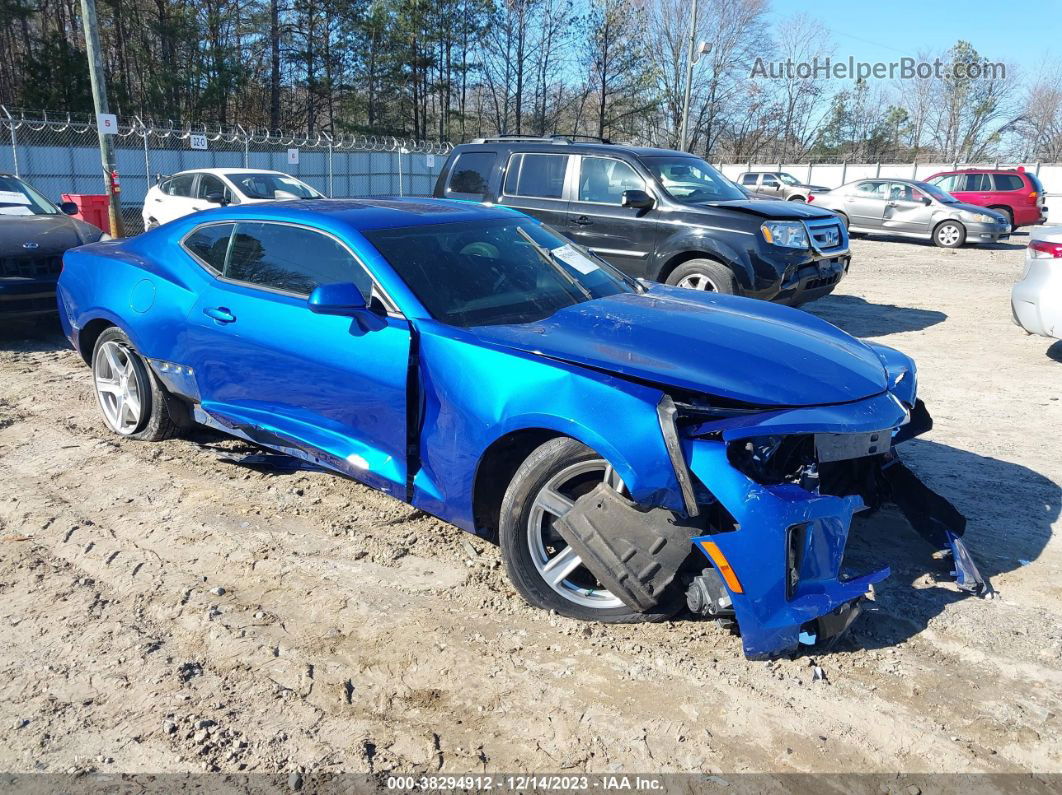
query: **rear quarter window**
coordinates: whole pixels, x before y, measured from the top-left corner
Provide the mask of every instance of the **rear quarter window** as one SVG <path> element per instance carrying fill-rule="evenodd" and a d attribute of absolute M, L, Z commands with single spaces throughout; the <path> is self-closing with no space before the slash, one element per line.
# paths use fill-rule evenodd
<path fill-rule="evenodd" d="M 1025 186 L 1021 177 L 1015 174 L 994 174 L 995 191 L 1015 191 L 1022 190 Z"/>
<path fill-rule="evenodd" d="M 493 152 L 463 152 L 458 155 L 451 169 L 446 189 L 446 196 L 482 199 L 488 193 L 491 173 L 497 160 L 497 155 Z"/>
<path fill-rule="evenodd" d="M 235 225 L 231 223 L 215 224 L 199 227 L 187 236 L 183 242 L 184 247 L 198 259 L 219 274 L 224 271 L 227 252 L 232 231 Z"/>

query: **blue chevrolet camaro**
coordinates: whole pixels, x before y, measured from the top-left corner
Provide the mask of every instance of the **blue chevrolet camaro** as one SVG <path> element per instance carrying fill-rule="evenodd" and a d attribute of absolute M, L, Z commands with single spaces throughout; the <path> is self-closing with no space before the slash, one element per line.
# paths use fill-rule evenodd
<path fill-rule="evenodd" d="M 633 281 L 533 219 L 508 209 L 441 200 L 310 200 L 212 210 L 179 219 L 133 239 L 81 247 L 66 254 L 57 294 L 65 333 L 92 369 L 102 417 L 113 432 L 135 439 L 161 441 L 195 422 L 334 470 L 500 544 L 508 575 L 528 602 L 570 617 L 615 622 L 671 617 L 685 603 L 692 612 L 737 623 L 749 657 L 769 657 L 835 637 L 851 623 L 869 586 L 889 571 L 846 572 L 842 559 L 853 513 L 891 500 L 935 547 L 951 551 L 959 586 L 980 593 L 988 590 L 962 542 L 964 518 L 897 459 L 894 446 L 932 425 L 917 395 L 914 362 L 894 349 L 867 344 L 804 312 L 763 302 Z"/>

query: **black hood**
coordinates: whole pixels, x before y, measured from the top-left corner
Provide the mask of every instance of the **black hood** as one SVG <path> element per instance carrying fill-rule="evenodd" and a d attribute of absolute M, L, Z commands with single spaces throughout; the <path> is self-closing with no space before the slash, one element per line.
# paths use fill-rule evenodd
<path fill-rule="evenodd" d="M 63 214 L 53 215 L 13 216 L 0 215 L 0 257 L 39 256 L 53 256 L 60 255 L 71 248 L 98 240 L 102 233 L 97 227 Z"/>
<path fill-rule="evenodd" d="M 770 201 L 760 201 L 746 200 L 740 201 L 712 202 L 705 205 L 711 207 L 732 210 L 767 219 L 791 219 L 798 220 L 835 217 L 835 214 L 827 210 L 810 206 L 800 202 Z M 686 205 L 690 209 L 696 209 L 696 205 Z"/>

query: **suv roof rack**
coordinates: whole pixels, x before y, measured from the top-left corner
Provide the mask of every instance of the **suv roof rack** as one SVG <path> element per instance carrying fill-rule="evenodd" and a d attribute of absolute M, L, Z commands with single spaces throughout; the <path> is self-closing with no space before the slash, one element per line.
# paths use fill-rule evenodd
<path fill-rule="evenodd" d="M 518 141 L 564 144 L 576 143 L 576 139 L 583 139 L 604 144 L 613 144 L 610 139 L 596 136 L 577 134 L 554 134 L 543 136 L 516 134 L 501 134 L 475 139 L 470 142 L 474 144 L 493 143 L 500 143 Z"/>

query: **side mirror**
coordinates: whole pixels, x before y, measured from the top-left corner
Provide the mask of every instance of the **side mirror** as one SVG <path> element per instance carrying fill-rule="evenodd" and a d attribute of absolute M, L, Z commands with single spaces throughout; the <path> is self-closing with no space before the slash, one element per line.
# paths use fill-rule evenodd
<path fill-rule="evenodd" d="M 228 203 L 225 198 L 224 193 L 220 192 L 211 192 L 206 194 L 205 199 L 208 203 L 221 205 L 225 205 Z"/>
<path fill-rule="evenodd" d="M 349 283 L 336 283 L 320 285 L 311 292 L 308 298 L 308 305 L 311 311 L 317 314 L 353 317 L 367 309 L 366 303 L 363 295 L 356 285 Z"/>
<path fill-rule="evenodd" d="M 79 207 L 75 202 L 69 201 L 66 201 L 59 203 L 58 208 L 64 213 L 71 216 L 77 215 L 79 212 Z"/>
<path fill-rule="evenodd" d="M 926 206 L 931 206 L 933 202 L 931 198 L 927 197 L 923 197 L 922 199 L 922 203 Z"/>
<path fill-rule="evenodd" d="M 622 192 L 621 202 L 622 206 L 640 209 L 646 209 L 650 208 L 655 204 L 655 200 L 646 191 L 637 189 L 629 189 Z"/>

